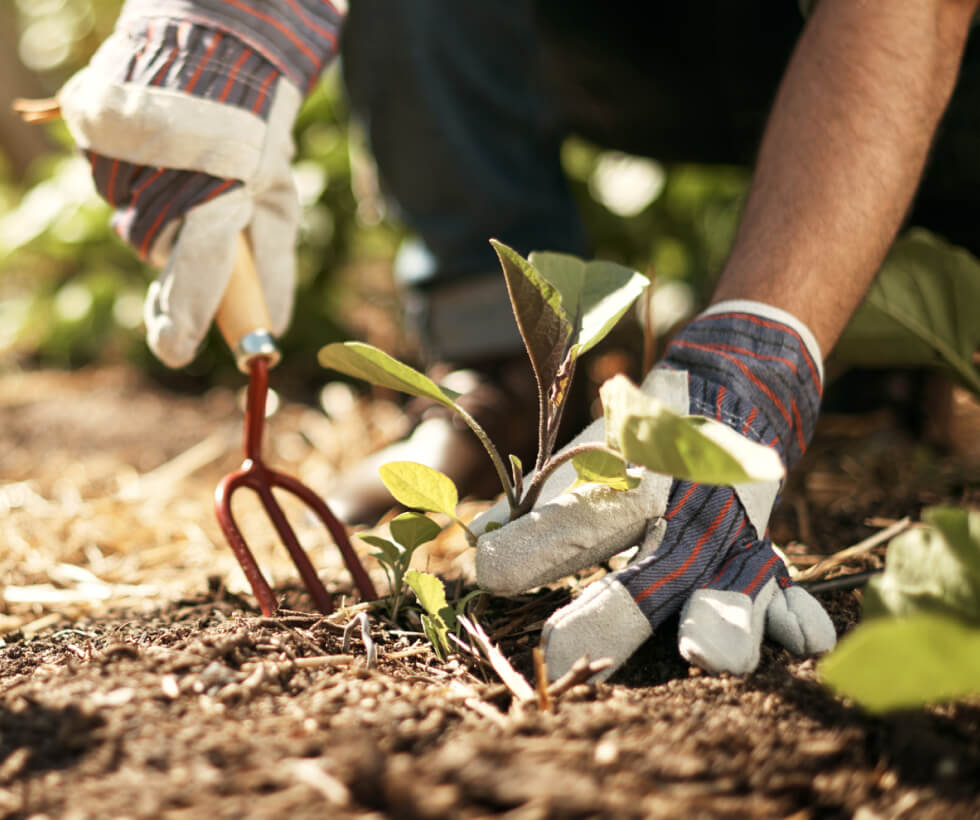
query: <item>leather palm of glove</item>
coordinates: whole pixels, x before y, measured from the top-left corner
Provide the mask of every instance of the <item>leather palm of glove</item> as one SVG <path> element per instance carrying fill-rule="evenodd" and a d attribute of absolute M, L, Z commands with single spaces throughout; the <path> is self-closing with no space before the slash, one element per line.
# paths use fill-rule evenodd
<path fill-rule="evenodd" d="M 574 478 L 561 468 L 548 481 L 540 500 L 529 514 L 478 537 L 476 564 L 478 584 L 494 592 L 509 594 L 554 581 L 636 545 L 640 547 L 629 566 L 590 585 L 576 600 L 550 616 L 542 635 L 550 677 L 558 678 L 581 656 L 613 659 L 602 677 L 613 674 L 668 617 L 680 611 L 678 646 L 683 657 L 710 672 L 750 673 L 757 667 L 764 633 L 799 655 L 829 650 L 836 641 L 835 629 L 819 602 L 790 580 L 785 566 L 773 549 L 766 526 L 779 489 L 778 482 L 724 487 L 697 484 L 630 468 L 641 480 L 639 487 L 625 492 L 588 484 L 564 493 Z M 815 339 L 802 323 L 783 311 L 756 302 L 727 302 L 715 306 L 689 324 L 671 345 L 664 360 L 647 377 L 642 388 L 675 411 L 718 419 L 753 441 L 774 447 L 788 469 L 802 456 L 816 421 L 822 384 L 821 360 Z M 490 521 L 506 520 L 506 507 L 499 504 L 473 524 L 480 533 Z M 603 439 L 601 419 L 585 430 L 576 441 Z"/>
<path fill-rule="evenodd" d="M 73 138 L 89 157 L 99 192 L 114 206 L 113 228 L 161 273 L 148 291 L 145 314 L 149 346 L 166 365 L 177 367 L 191 361 L 217 310 L 234 265 L 238 234 L 248 233 L 275 334 L 284 331 L 291 317 L 295 276 L 295 247 L 299 210 L 290 170 L 293 147 L 291 131 L 301 100 L 335 51 L 340 15 L 329 3 L 295 0 L 127 0 L 114 31 L 85 68 L 71 78 L 59 94 L 62 112 Z"/>

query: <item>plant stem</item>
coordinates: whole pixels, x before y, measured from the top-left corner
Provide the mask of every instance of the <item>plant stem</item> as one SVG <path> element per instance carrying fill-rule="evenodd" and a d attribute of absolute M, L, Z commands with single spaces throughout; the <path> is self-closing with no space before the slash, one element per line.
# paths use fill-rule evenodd
<path fill-rule="evenodd" d="M 567 449 L 547 461 L 540 470 L 533 475 L 527 489 L 520 503 L 513 513 L 512 520 L 530 511 L 539 497 L 545 483 L 558 467 L 585 452 L 595 451 L 609 454 L 621 459 L 621 453 L 601 442 L 585 442 Z"/>
<path fill-rule="evenodd" d="M 476 420 L 457 403 L 453 405 L 453 409 L 458 413 L 463 420 L 477 436 L 490 458 L 506 495 L 510 509 L 514 511 L 517 506 L 517 500 L 515 496 L 513 487 L 507 474 L 507 469 L 498 451 L 486 433 Z"/>
<path fill-rule="evenodd" d="M 461 519 L 454 517 L 454 520 L 463 530 L 469 546 L 471 547 L 475 547 L 477 543 L 477 537 Z"/>

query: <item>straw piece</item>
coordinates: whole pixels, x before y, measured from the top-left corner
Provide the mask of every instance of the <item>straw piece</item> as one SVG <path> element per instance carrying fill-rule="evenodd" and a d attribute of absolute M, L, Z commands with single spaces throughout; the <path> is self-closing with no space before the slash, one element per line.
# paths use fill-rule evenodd
<path fill-rule="evenodd" d="M 483 651 L 494 670 L 503 682 L 520 703 L 535 700 L 535 691 L 525 679 L 511 665 L 502 653 L 490 640 L 481 626 L 465 616 L 458 616 L 457 620 Z"/>
<path fill-rule="evenodd" d="M 902 533 L 912 525 L 909 517 L 905 517 L 892 525 L 850 547 L 844 549 L 798 574 L 793 578 L 797 581 L 806 581 L 824 577 L 828 571 L 857 557 L 864 555 L 877 546 Z"/>
<path fill-rule="evenodd" d="M 219 431 L 202 440 L 170 460 L 148 472 L 141 475 L 123 485 L 116 494 L 117 498 L 128 501 L 133 501 L 172 493 L 178 483 L 219 458 L 227 451 L 230 437 L 227 431 Z"/>

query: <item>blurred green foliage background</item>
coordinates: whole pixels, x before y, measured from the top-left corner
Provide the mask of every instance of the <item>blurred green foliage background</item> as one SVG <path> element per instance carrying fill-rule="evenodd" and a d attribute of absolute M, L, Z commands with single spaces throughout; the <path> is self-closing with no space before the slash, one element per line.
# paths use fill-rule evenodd
<path fill-rule="evenodd" d="M 148 352 L 142 330 L 142 296 L 153 274 L 109 229 L 109 209 L 94 192 L 86 162 L 76 153 L 63 125 L 25 126 L 9 111 L 12 98 L 50 96 L 86 61 L 111 30 L 123 0 L 16 0 L 0 4 L 0 370 L 33 366 L 77 367 L 93 362 L 130 363 L 170 386 L 197 389 L 217 382 L 240 381 L 219 337 L 214 333 L 192 365 L 177 372 L 166 371 Z M 399 300 L 390 283 L 390 262 L 405 230 L 387 218 L 364 142 L 350 121 L 337 67 L 329 71 L 306 102 L 296 124 L 296 180 L 304 211 L 299 257 L 300 276 L 294 322 L 282 342 L 285 355 L 278 380 L 314 389 L 325 380 L 314 359 L 320 345 L 345 338 L 363 338 L 410 359 L 411 343 L 399 335 Z M 595 254 L 657 275 L 652 316 L 660 334 L 702 307 L 730 246 L 749 179 L 749 168 L 740 165 L 663 163 L 604 149 L 574 136 L 564 144 L 562 160 L 594 242 Z M 980 50 L 974 38 L 927 177 L 910 218 L 977 252 L 980 242 L 974 215 L 980 176 L 980 104 Z M 677 122 L 712 124 L 711 101 L 692 92 L 678 96 Z M 787 43 L 802 21 L 792 17 L 784 25 Z M 727 139 L 716 115 L 714 146 Z M 727 151 L 743 157 L 753 149 L 746 145 Z M 631 93 L 626 79 L 616 85 Z M 633 69 L 624 61 L 624 78 Z"/>
<path fill-rule="evenodd" d="M 0 156 L 0 369 L 36 365 L 75 367 L 96 361 L 132 363 L 171 385 L 197 386 L 233 377 L 229 359 L 218 337 L 211 339 L 193 364 L 178 374 L 168 373 L 153 359 L 143 341 L 141 306 L 146 283 L 155 275 L 109 230 L 109 209 L 93 191 L 85 161 L 75 153 L 63 125 L 33 126 L 34 157 L 17 158 L 8 139 Z M 364 296 L 397 312 L 397 299 L 369 276 L 345 275 L 345 271 L 384 271 L 402 236 L 402 228 L 385 219 L 383 204 L 376 197 L 369 160 L 355 128 L 348 127 L 348 114 L 337 69 L 330 70 L 304 105 L 295 129 L 297 148 L 296 176 L 305 212 L 299 256 L 301 274 L 294 323 L 283 341 L 286 368 L 298 379 L 316 377 L 315 353 L 320 345 L 337 339 L 369 335 L 352 304 Z M 601 150 L 575 138 L 567 143 L 563 159 L 592 231 L 598 256 L 616 259 L 642 270 L 655 269 L 664 285 L 658 319 L 692 310 L 724 259 L 749 176 L 737 167 L 663 166 L 652 161 Z M 0 84 L 4 118 L 13 97 L 50 95 L 85 62 L 111 30 L 122 0 L 17 0 L 0 12 L 0 27 L 7 31 L 10 58 L 20 63 L 16 77 L 8 71 Z"/>

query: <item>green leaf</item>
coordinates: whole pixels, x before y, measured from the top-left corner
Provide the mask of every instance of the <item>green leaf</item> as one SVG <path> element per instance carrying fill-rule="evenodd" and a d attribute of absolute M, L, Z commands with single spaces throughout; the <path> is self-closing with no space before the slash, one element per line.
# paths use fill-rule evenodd
<path fill-rule="evenodd" d="M 448 629 L 442 628 L 428 615 L 422 613 L 421 618 L 421 623 L 423 630 L 441 661 L 444 657 L 443 653 L 449 651 L 448 642 Z"/>
<path fill-rule="evenodd" d="M 384 484 L 398 502 L 408 507 L 416 508 L 431 512 L 443 513 L 455 519 L 455 512 L 458 501 L 458 492 L 452 480 L 442 473 L 423 464 L 407 461 L 385 463 L 378 470 Z"/>
<path fill-rule="evenodd" d="M 447 602 L 443 582 L 436 576 L 413 569 L 405 574 L 405 581 L 415 593 L 419 603 L 427 615 L 423 618 L 423 625 L 427 616 L 433 632 L 437 635 L 438 643 L 447 652 L 449 647 L 446 635 L 449 628 L 445 619 L 445 611 L 453 612 Z M 427 633 L 435 646 L 436 642 L 426 628 Z"/>
<path fill-rule="evenodd" d="M 399 560 L 402 552 L 401 548 L 387 539 L 377 536 L 357 533 L 359 538 L 369 544 L 379 549 L 382 557 L 392 565 Z"/>
<path fill-rule="evenodd" d="M 577 475 L 576 485 L 588 483 L 602 484 L 617 490 L 627 490 L 635 488 L 642 481 L 639 477 L 628 475 L 627 470 L 627 464 L 621 457 L 599 450 L 590 450 L 576 456 L 571 460 Z"/>
<path fill-rule="evenodd" d="M 432 540 L 437 537 L 442 530 L 438 524 L 426 516 L 415 512 L 407 512 L 398 516 L 391 521 L 389 526 L 394 539 L 407 550 L 412 551 L 422 544 Z"/>
<path fill-rule="evenodd" d="M 507 245 L 492 239 L 491 243 L 501 263 L 516 320 L 533 368 L 540 395 L 546 395 L 556 380 L 570 346 L 573 329 L 571 320 L 563 308 L 561 294 L 537 270 L 534 266 Z"/>
<path fill-rule="evenodd" d="M 914 229 L 896 242 L 861 306 L 855 314 L 835 348 L 835 355 L 850 364 L 875 367 L 927 365 L 947 365 L 964 386 L 980 396 L 980 371 L 971 361 L 980 344 L 980 262 L 967 252 L 922 229 Z"/>
<path fill-rule="evenodd" d="M 330 343 L 319 350 L 318 360 L 322 367 L 334 369 L 347 375 L 365 380 L 372 383 L 412 395 L 430 399 L 454 410 L 458 409 L 455 403 L 460 394 L 437 384 L 422 373 L 399 361 L 373 346 L 358 342 Z"/>
<path fill-rule="evenodd" d="M 750 441 L 724 424 L 702 417 L 681 415 L 673 412 L 661 402 L 645 394 L 625 377 L 620 375 L 607 381 L 599 390 L 605 412 L 607 444 L 621 451 L 629 462 L 644 466 L 651 471 L 689 480 L 718 485 L 730 485 L 753 481 L 779 480 L 785 472 L 778 456 L 772 449 Z"/>
<path fill-rule="evenodd" d="M 484 529 L 484 533 L 488 533 L 501 528 L 504 525 L 500 522 L 496 521 L 490 521 Z"/>
<path fill-rule="evenodd" d="M 878 618 L 862 624 L 843 640 L 836 650 L 821 661 L 820 668 L 823 680 L 838 693 L 854 699 L 871 711 L 880 712 L 957 699 L 980 693 L 980 628 L 955 619 L 933 614 L 920 614 L 905 618 Z"/>
<path fill-rule="evenodd" d="M 922 613 L 942 613 L 980 623 L 980 511 L 951 508 L 932 508 L 923 512 L 923 519 L 929 526 L 909 530 L 891 541 L 887 552 L 885 572 L 870 582 L 864 593 L 864 613 L 869 616 L 884 614 L 907 615 Z"/>
<path fill-rule="evenodd" d="M 405 581 L 415 593 L 419 603 L 426 612 L 435 617 L 440 617 L 439 613 L 448 606 L 443 582 L 434 575 L 416 570 L 411 568 L 405 575 Z"/>
<path fill-rule="evenodd" d="M 572 255 L 550 252 L 533 252 L 528 261 L 560 294 L 562 309 L 573 324 L 571 343 L 576 357 L 588 351 L 603 339 L 650 283 L 648 278 L 629 268 L 610 261 L 597 260 L 587 262 Z"/>

